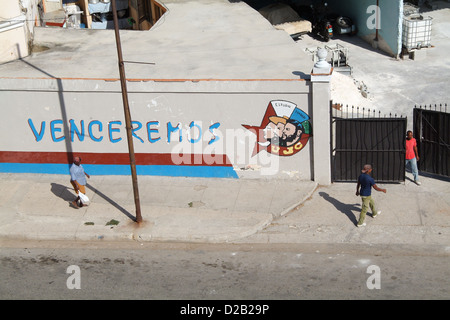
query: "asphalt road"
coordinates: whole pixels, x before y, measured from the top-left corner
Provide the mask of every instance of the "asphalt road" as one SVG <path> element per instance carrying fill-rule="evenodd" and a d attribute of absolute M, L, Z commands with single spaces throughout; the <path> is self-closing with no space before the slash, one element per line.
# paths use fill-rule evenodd
<path fill-rule="evenodd" d="M 19 243 L 4 243 L 0 249 L 0 299 L 63 300 L 83 299 L 193 300 L 197 301 L 216 300 L 261 300 L 295 300 L 360 299 L 364 300 L 383 299 L 448 299 L 450 295 L 450 271 L 448 267 L 448 257 L 418 246 L 396 250 L 388 249 L 382 246 L 371 246 L 319 244 L 213 245 L 170 243 L 161 244 L 132 242 L 116 243 L 87 243 L 37 242 Z"/>

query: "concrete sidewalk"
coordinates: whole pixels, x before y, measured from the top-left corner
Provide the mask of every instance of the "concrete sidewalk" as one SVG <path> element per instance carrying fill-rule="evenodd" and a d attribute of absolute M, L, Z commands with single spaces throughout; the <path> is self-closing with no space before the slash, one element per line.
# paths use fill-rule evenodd
<path fill-rule="evenodd" d="M 132 181 L 130 176 L 91 176 L 87 185 L 87 194 L 91 201 L 91 205 L 77 209 L 69 205 L 75 198 L 75 194 L 69 182 L 70 177 L 61 175 L 17 174 L 4 174 L 0 175 L 0 238 L 48 240 L 119 240 L 201 242 L 229 242 L 254 234 L 268 226 L 276 218 L 285 214 L 311 196 L 316 187 L 316 183 L 311 181 L 281 180 L 179 178 L 143 176 L 138 177 L 141 211 L 144 222 L 138 227 L 134 221 L 135 209 Z"/>
<path fill-rule="evenodd" d="M 274 220 L 270 226 L 244 240 L 249 243 L 256 243 L 351 244 L 388 247 L 396 249 L 414 246 L 426 247 L 431 250 L 438 249 L 440 254 L 450 255 L 450 180 L 433 177 L 420 176 L 422 186 L 417 186 L 412 180 L 412 175 L 407 173 L 407 177 L 405 183 L 376 184 L 388 190 L 386 194 L 372 190 L 372 196 L 381 214 L 374 219 L 369 211 L 365 220 L 367 225 L 358 229 L 356 225 L 361 209 L 361 198 L 355 195 L 356 189 L 356 183 L 335 183 L 329 186 L 319 186 L 310 198 L 298 208 L 283 216 Z"/>
<path fill-rule="evenodd" d="M 382 185 L 389 191 L 385 194 L 373 191 L 373 195 L 382 214 L 374 220 L 369 213 L 366 218 L 367 226 L 363 228 L 354 227 L 360 211 L 360 198 L 355 195 L 356 183 L 336 183 L 329 186 L 318 186 L 314 181 L 280 180 L 178 178 L 142 176 L 138 177 L 142 216 L 145 221 L 138 227 L 134 221 L 135 209 L 131 176 L 93 176 L 88 181 L 87 194 L 92 201 L 89 206 L 78 209 L 71 207 L 69 203 L 76 197 L 66 175 L 4 174 L 0 176 L 0 239 L 92 241 L 129 241 L 223 243 L 310 243 L 439 245 L 447 255 L 450 251 L 450 184 L 448 180 L 421 176 L 422 186 L 417 186 L 408 177 L 405 183 Z"/>

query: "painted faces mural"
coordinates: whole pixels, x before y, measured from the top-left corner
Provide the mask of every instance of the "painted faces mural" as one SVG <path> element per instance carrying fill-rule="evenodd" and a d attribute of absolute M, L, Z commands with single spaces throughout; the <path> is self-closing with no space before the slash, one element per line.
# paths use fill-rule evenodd
<path fill-rule="evenodd" d="M 268 105 L 260 126 L 242 125 L 256 135 L 257 140 L 255 144 L 252 156 L 253 156 L 264 150 L 270 153 L 282 156 L 290 156 L 295 154 L 304 148 L 311 136 L 311 126 L 309 116 L 295 104 L 289 101 L 277 100 L 273 100 Z"/>

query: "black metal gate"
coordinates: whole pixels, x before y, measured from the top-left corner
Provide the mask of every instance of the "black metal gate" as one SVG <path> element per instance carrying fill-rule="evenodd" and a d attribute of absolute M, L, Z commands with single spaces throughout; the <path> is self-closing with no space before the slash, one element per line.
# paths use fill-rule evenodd
<path fill-rule="evenodd" d="M 450 115 L 447 111 L 447 104 L 444 105 L 424 107 L 421 106 L 414 108 L 413 116 L 414 126 L 414 136 L 417 141 L 419 157 L 418 167 L 420 171 L 450 177 Z"/>
<path fill-rule="evenodd" d="M 336 105 L 332 105 L 331 119 L 332 127 L 331 137 L 332 145 L 331 149 L 332 161 L 332 180 L 336 182 L 355 182 L 361 173 L 361 169 L 366 164 L 371 164 L 373 168 L 372 175 L 377 182 L 400 182 L 405 180 L 405 137 L 407 122 L 407 118 L 394 116 L 382 117 L 380 111 L 377 115 L 373 111 L 351 107 L 351 108 L 339 106 L 336 110 Z"/>

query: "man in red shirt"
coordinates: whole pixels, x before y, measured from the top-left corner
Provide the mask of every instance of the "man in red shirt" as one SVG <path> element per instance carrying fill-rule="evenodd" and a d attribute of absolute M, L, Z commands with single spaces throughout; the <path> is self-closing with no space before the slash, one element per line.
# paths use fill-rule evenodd
<path fill-rule="evenodd" d="M 417 161 L 419 161 L 419 159 L 416 140 L 413 136 L 413 134 L 411 130 L 407 131 L 406 144 L 406 163 L 405 167 L 407 167 L 409 163 L 410 164 L 412 173 L 414 178 L 414 182 L 418 185 L 422 184 L 419 180 Z"/>

